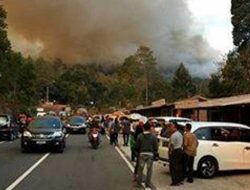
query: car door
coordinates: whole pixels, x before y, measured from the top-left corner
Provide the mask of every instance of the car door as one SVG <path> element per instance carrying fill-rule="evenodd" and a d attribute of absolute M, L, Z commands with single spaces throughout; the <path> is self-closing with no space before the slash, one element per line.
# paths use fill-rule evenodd
<path fill-rule="evenodd" d="M 248 129 L 241 129 L 241 132 L 240 137 L 241 135 L 242 149 L 243 159 L 244 165 L 243 163 L 244 169 L 250 169 L 250 130 Z"/>
<path fill-rule="evenodd" d="M 243 160 L 242 149 L 242 143 L 238 140 L 240 140 L 240 136 L 239 135 L 233 136 L 232 133 L 239 134 L 239 130 L 237 128 L 227 127 L 214 127 L 212 128 L 211 129 L 212 141 L 211 145 L 211 149 L 216 158 L 219 163 L 219 167 L 221 171 L 222 170 L 241 169 L 242 167 Z"/>
<path fill-rule="evenodd" d="M 158 149 L 160 160 L 165 161 L 169 161 L 168 151 L 168 147 L 169 139 L 168 139 L 164 137 L 160 137 L 159 135 L 158 139 L 159 143 L 159 149 Z"/>

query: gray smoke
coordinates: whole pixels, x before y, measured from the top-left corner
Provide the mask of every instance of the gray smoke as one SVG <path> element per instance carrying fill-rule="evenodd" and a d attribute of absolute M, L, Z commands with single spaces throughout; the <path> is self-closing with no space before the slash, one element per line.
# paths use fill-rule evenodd
<path fill-rule="evenodd" d="M 125 57 L 135 52 L 138 46 L 143 45 L 149 46 L 154 52 L 158 62 L 162 68 L 172 68 L 182 62 L 190 69 L 191 73 L 196 73 L 201 74 L 202 70 L 208 73 L 214 69 L 211 63 L 218 57 L 218 53 L 210 47 L 206 40 L 194 30 L 195 26 L 185 0 L 4 0 L 4 6 L 8 13 L 9 35 L 14 48 L 28 54 L 34 55 L 38 54 L 44 57 L 51 59 L 58 57 L 63 59 L 66 63 L 85 63 L 89 62 L 108 63 L 121 63 Z"/>

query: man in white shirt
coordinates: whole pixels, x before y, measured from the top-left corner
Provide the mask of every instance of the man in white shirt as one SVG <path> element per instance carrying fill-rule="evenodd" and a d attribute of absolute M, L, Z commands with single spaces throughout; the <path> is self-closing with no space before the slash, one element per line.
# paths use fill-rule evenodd
<path fill-rule="evenodd" d="M 183 148 L 182 150 L 183 144 L 183 135 L 178 131 L 178 127 L 176 124 L 172 124 L 169 126 L 172 133 L 170 137 L 169 146 L 169 167 L 172 180 L 172 182 L 171 186 L 177 186 L 181 184 L 184 178 L 183 170 L 184 172 L 183 165 Z"/>

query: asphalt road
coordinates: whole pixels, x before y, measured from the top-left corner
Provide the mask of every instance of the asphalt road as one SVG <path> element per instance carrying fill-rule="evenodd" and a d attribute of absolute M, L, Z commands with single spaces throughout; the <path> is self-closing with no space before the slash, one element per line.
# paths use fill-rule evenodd
<path fill-rule="evenodd" d="M 39 160 L 43 157 L 44 159 L 36 168 L 23 179 L 22 178 L 14 189 L 23 190 L 68 190 L 72 189 L 76 190 L 80 189 L 93 190 L 131 190 L 136 189 L 135 184 L 131 183 L 132 174 L 124 161 L 113 146 L 109 145 L 108 141 L 104 136 L 102 139 L 102 143 L 98 150 L 93 150 L 87 140 L 87 135 L 72 135 L 67 138 L 67 146 L 64 153 L 47 153 L 47 151 L 31 153 L 21 153 L 20 146 L 20 140 L 16 140 L 13 142 L 0 142 L 0 189 L 5 189 L 12 184 Z"/>

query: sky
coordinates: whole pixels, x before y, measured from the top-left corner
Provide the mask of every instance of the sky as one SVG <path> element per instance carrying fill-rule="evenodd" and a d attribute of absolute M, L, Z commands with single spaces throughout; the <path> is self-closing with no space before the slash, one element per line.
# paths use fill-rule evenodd
<path fill-rule="evenodd" d="M 14 50 L 20 51 L 26 55 L 31 55 L 35 57 L 41 56 L 50 59 L 61 58 L 68 64 L 78 63 L 86 64 L 84 63 L 121 64 L 126 57 L 135 53 L 136 49 L 141 45 L 149 46 L 153 51 L 159 66 L 165 72 L 173 72 L 182 61 L 193 75 L 207 76 L 216 71 L 218 67 L 215 63 L 221 61 L 227 52 L 233 48 L 232 41 L 232 30 L 230 10 L 231 4 L 231 0 L 128 0 L 96 0 L 92 1 L 86 0 L 62 0 L 58 1 L 44 0 L 9 0 L 4 2 L 4 5 L 7 10 L 8 34 Z"/>
<path fill-rule="evenodd" d="M 198 24 L 198 29 L 207 39 L 211 46 L 220 51 L 222 55 L 226 53 L 233 48 L 232 32 L 231 15 L 230 11 L 231 5 L 231 0 L 188 0 L 188 4 L 191 12 L 192 12 L 194 18 Z"/>

